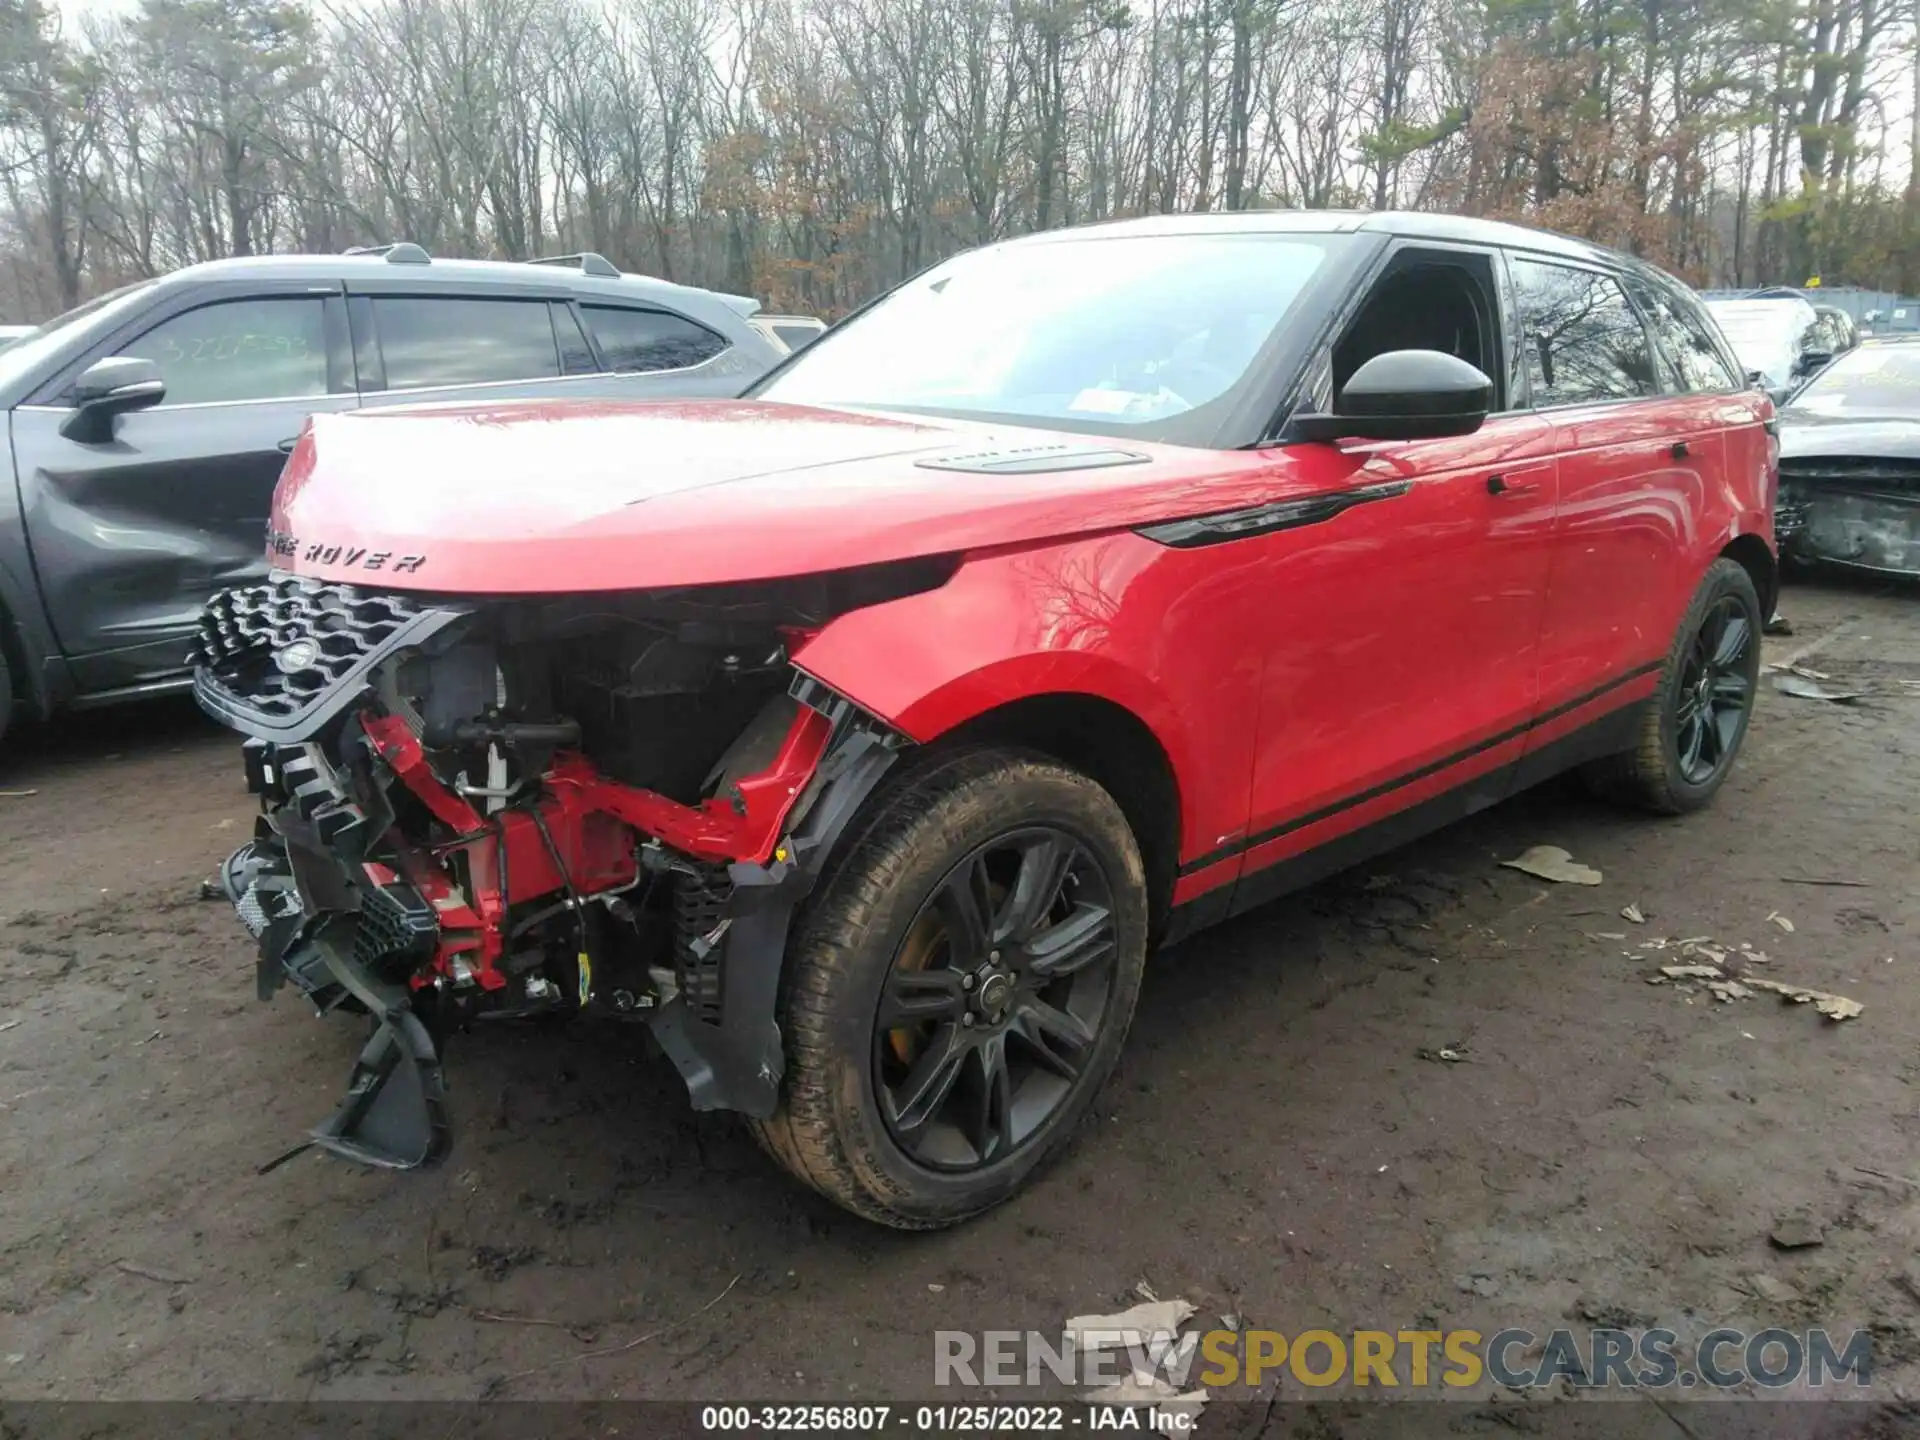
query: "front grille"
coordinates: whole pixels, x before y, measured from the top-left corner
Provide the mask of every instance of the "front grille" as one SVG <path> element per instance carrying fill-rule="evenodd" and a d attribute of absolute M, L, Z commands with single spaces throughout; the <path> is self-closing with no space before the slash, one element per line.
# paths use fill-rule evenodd
<path fill-rule="evenodd" d="M 1920 460 L 1880 457 L 1803 456 L 1780 460 L 1780 474 L 1783 481 L 1811 482 L 1880 491 L 1920 493 Z"/>
<path fill-rule="evenodd" d="M 216 596 L 204 610 L 195 651 L 196 689 L 205 708 L 238 728 L 282 740 L 306 738 L 352 697 L 376 662 L 411 638 L 421 638 L 460 616 L 461 611 L 434 607 L 403 593 L 379 592 L 277 574 L 264 584 L 229 589 Z"/>

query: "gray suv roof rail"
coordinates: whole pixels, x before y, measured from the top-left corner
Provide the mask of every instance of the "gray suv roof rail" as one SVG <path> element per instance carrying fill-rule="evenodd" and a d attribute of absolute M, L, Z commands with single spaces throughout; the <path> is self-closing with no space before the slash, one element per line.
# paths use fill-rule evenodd
<path fill-rule="evenodd" d="M 408 242 L 397 242 L 388 244 L 350 247 L 344 253 L 350 256 L 382 256 L 389 264 L 431 264 L 431 257 L 425 249 L 416 244 Z"/>
<path fill-rule="evenodd" d="M 528 263 L 577 269 L 585 275 L 603 278 L 622 278 L 622 272 L 602 255 L 594 252 L 580 252 L 572 254 L 539 257 Z"/>

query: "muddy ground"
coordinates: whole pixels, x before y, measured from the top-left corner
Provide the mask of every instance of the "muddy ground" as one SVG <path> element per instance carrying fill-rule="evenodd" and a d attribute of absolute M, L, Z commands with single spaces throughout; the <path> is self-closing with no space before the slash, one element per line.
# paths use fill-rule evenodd
<path fill-rule="evenodd" d="M 1868 695 L 1848 707 L 1766 693 L 1741 766 L 1713 810 L 1677 823 L 1629 819 L 1558 785 L 1160 956 L 1121 1067 L 1071 1154 L 1026 1196 L 956 1233 L 898 1237 L 849 1218 L 787 1182 L 725 1117 L 691 1117 L 676 1078 L 631 1032 L 492 1032 L 459 1040 L 448 1064 L 460 1141 L 447 1166 L 424 1176 L 370 1173 L 310 1156 L 255 1174 L 333 1105 L 361 1037 L 350 1023 L 316 1021 L 294 997 L 254 1002 L 249 948 L 225 905 L 200 903 L 196 887 L 250 823 L 233 743 L 182 704 L 71 718 L 0 753 L 0 803 L 0 1394 L 9 1397 L 926 1397 L 935 1328 L 1034 1328 L 1127 1300 L 1136 1283 L 1280 1330 L 1660 1322 L 1691 1336 L 1717 1323 L 1875 1328 L 1882 1394 L 1920 1381 L 1920 963 L 1915 800 L 1920 794 L 1920 597 L 1857 586 L 1800 587 L 1787 596 L 1797 636 L 1768 643 Z M 1730 1002 L 1645 982 L 1663 956 L 1642 941 L 1703 936 L 1767 953 L 1753 972 L 1855 997 L 1865 1014 L 1842 1024 L 1766 995 Z M 1548 886 L 1494 863 L 1537 843 L 1558 843 L 1605 873 L 1601 887 Z M 1789 1211 L 1807 1211 L 1823 1243 L 1785 1252 L 1768 1236 Z"/>

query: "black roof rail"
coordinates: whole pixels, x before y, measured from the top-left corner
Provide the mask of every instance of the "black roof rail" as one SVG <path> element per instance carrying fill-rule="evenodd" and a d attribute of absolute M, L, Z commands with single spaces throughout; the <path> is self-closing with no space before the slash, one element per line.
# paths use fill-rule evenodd
<path fill-rule="evenodd" d="M 583 274 L 603 278 L 621 278 L 622 272 L 600 254 L 593 252 L 581 252 L 573 254 L 539 257 L 528 263 L 579 269 Z"/>
<path fill-rule="evenodd" d="M 397 242 L 388 244 L 350 247 L 344 253 L 350 256 L 382 256 L 389 264 L 431 264 L 431 257 L 423 247 L 410 242 Z"/>

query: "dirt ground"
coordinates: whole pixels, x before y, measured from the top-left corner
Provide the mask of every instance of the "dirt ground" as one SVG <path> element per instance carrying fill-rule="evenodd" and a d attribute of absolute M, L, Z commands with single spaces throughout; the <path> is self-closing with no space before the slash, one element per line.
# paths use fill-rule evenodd
<path fill-rule="evenodd" d="M 24 1398 L 395 1397 L 926 1398 L 936 1328 L 1057 1330 L 1065 1316 L 1127 1302 L 1136 1283 L 1279 1330 L 1661 1323 L 1694 1338 L 1713 1325 L 1875 1328 L 1881 1395 L 1920 1383 L 1920 966 L 1915 799 L 1920 793 L 1920 596 L 1829 584 L 1787 592 L 1797 636 L 1768 645 L 1867 695 L 1846 707 L 1766 692 L 1742 762 L 1713 810 L 1679 822 L 1646 822 L 1555 785 L 1158 957 L 1122 1065 L 1074 1149 L 1032 1192 L 956 1233 L 898 1237 L 847 1217 L 788 1183 L 725 1116 L 692 1117 L 677 1079 L 632 1030 L 495 1031 L 456 1039 L 448 1067 L 459 1140 L 443 1169 L 395 1176 L 307 1156 L 263 1176 L 255 1171 L 331 1109 L 362 1036 L 352 1023 L 317 1021 L 294 996 L 255 1002 L 248 943 L 225 905 L 200 902 L 196 889 L 251 823 L 233 742 L 182 704 L 71 718 L 0 753 L 0 798 L 0 1396 Z M 1703 936 L 1767 953 L 1750 972 L 1853 996 L 1865 1014 L 1841 1024 L 1767 994 L 1732 1002 L 1646 980 L 1677 957 L 1642 942 Z M 1600 887 L 1549 886 L 1495 863 L 1536 843 L 1559 844 L 1606 875 Z M 1795 1209 L 1818 1224 L 1823 1243 L 1781 1251 L 1768 1236 Z"/>

